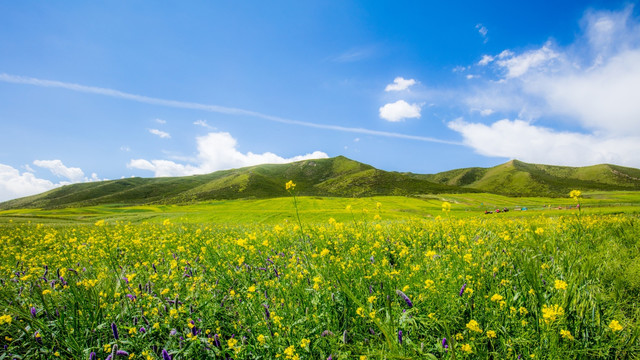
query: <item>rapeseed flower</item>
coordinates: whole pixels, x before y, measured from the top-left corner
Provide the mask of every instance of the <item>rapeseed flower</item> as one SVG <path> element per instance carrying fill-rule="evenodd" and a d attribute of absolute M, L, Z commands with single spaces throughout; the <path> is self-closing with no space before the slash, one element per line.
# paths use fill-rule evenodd
<path fill-rule="evenodd" d="M 623 328 L 621 324 L 616 320 L 612 320 L 608 326 L 613 332 L 619 331 L 623 330 Z"/>
<path fill-rule="evenodd" d="M 471 320 L 470 322 L 466 324 L 466 327 L 470 330 L 475 332 L 482 333 L 483 331 L 479 326 L 478 322 L 474 320 Z"/>

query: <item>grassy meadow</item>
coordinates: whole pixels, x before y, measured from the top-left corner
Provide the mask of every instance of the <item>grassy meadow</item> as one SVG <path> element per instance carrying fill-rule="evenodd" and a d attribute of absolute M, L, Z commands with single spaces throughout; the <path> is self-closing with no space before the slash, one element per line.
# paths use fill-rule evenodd
<path fill-rule="evenodd" d="M 51 210 L 13 210 L 0 212 L 0 347 L 0 358 L 33 359 L 202 359 L 488 359 L 618 359 L 637 358 L 640 351 L 640 310 L 637 299 L 640 294 L 640 194 L 633 192 L 583 194 L 581 211 L 575 210 L 576 200 L 568 198 L 514 198 L 485 194 L 451 194 L 418 198 L 392 197 L 362 198 L 289 198 L 223 201 L 187 205 L 125 207 L 105 206 Z M 484 215 L 485 210 L 510 207 L 509 213 Z"/>

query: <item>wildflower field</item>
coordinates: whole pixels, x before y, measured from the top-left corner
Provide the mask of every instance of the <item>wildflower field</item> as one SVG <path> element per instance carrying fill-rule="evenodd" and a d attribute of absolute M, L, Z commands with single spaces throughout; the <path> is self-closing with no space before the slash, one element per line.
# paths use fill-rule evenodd
<path fill-rule="evenodd" d="M 0 227 L 0 359 L 107 359 L 322 359 L 527 359 L 638 358 L 640 347 L 640 219 L 637 214 L 588 214 L 577 212 L 547 216 L 507 217 L 478 215 L 461 218 L 452 216 L 446 202 L 436 217 L 416 219 L 385 219 L 383 203 L 377 203 L 360 213 L 347 208 L 349 216 L 315 223 L 296 216 L 292 205 L 293 221 L 268 224 L 250 223 L 227 225 L 181 222 L 171 219 L 153 223 L 100 220 L 89 224 L 4 223 Z"/>

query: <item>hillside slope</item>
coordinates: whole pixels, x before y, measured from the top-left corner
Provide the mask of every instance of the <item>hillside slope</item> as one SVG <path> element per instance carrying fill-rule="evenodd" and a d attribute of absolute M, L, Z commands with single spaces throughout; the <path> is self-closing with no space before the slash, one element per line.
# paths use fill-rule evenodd
<path fill-rule="evenodd" d="M 506 163 L 490 168 L 472 168 L 458 169 L 430 175 L 414 175 L 415 178 L 427 180 L 442 184 L 461 187 L 510 196 L 566 196 L 572 189 L 589 190 L 640 190 L 640 170 L 638 169 L 606 164 L 583 167 L 556 166 L 525 163 L 517 160 L 512 160 Z"/>
<path fill-rule="evenodd" d="M 435 183 L 425 179 L 418 179 L 403 174 L 379 170 L 369 165 L 338 156 L 334 158 L 301 161 L 287 164 L 269 164 L 215 172 L 210 174 L 181 177 L 151 178 L 134 178 L 67 185 L 41 194 L 13 200 L 0 204 L 0 210 L 23 208 L 54 208 L 88 206 L 108 204 L 121 205 L 148 204 L 181 204 L 199 201 L 250 198 L 267 198 L 288 196 L 284 186 L 287 181 L 292 180 L 297 184 L 296 191 L 299 196 L 324 196 L 355 197 L 381 195 L 411 195 L 435 193 L 451 193 L 467 191 L 457 186 Z"/>

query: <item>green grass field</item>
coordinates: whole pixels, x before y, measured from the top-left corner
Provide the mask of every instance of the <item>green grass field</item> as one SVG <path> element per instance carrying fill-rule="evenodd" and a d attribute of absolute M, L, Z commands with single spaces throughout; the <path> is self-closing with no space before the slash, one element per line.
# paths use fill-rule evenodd
<path fill-rule="evenodd" d="M 509 208 L 511 212 L 486 216 L 514 217 L 546 215 L 556 216 L 575 211 L 576 202 L 569 198 L 510 197 L 484 193 L 458 194 L 428 195 L 421 197 L 408 197 L 392 196 L 361 198 L 341 198 L 299 197 L 298 202 L 301 217 L 308 223 L 321 223 L 333 218 L 339 221 L 346 221 L 356 217 L 367 218 L 366 212 L 375 208 L 375 204 L 379 202 L 385 205 L 380 210 L 382 215 L 389 220 L 416 219 L 440 216 L 443 200 L 452 203 L 452 216 L 463 218 L 483 215 L 485 210 Z M 294 220 L 293 201 L 291 197 L 250 200 L 226 200 L 205 202 L 191 205 L 101 206 L 47 210 L 35 209 L 6 210 L 0 212 L 0 223 L 29 221 L 39 223 L 91 223 L 101 219 L 109 221 L 147 222 L 158 223 L 170 218 L 175 221 L 188 223 L 238 224 L 245 223 L 274 224 Z M 593 192 L 584 194 L 580 202 L 584 213 L 640 213 L 640 192 Z M 516 211 L 526 207 L 527 211 Z M 351 211 L 345 210 L 350 205 Z"/>
<path fill-rule="evenodd" d="M 637 192 L 583 194 L 581 211 L 567 208 L 576 204 L 574 199 L 514 198 L 483 194 L 465 194 L 421 197 L 333 198 L 290 197 L 267 200 L 218 201 L 185 206 L 97 207 L 50 210 L 13 210 L 0 213 L 0 358 L 23 359 L 186 359 L 486 359 L 638 359 L 640 352 L 640 222 Z M 508 213 L 484 215 L 484 209 L 511 207 Z M 512 210 L 526 205 L 527 211 Z"/>

